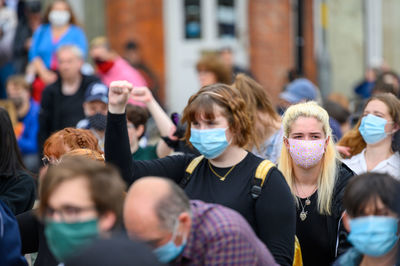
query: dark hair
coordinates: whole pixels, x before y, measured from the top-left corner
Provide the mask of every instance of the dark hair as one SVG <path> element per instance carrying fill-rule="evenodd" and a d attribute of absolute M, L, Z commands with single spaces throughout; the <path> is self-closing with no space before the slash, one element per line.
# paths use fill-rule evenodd
<path fill-rule="evenodd" d="M 356 217 L 365 215 L 364 212 L 367 205 L 373 203 L 376 205 L 377 200 L 380 199 L 384 205 L 392 211 L 396 211 L 396 197 L 400 190 L 400 182 L 387 174 L 370 172 L 368 173 L 353 177 L 349 182 L 346 188 L 343 199 L 343 204 L 348 214 L 352 217 Z"/>
<path fill-rule="evenodd" d="M 329 116 L 333 118 L 342 125 L 343 124 L 349 121 L 350 113 L 350 111 L 346 109 L 339 104 L 327 99 L 325 99 L 323 105 L 324 109 L 328 112 Z"/>
<path fill-rule="evenodd" d="M 59 164 L 50 166 L 40 185 L 40 202 L 38 210 L 39 217 L 44 217 L 44 214 L 48 206 L 49 199 L 52 194 L 63 182 L 77 178 L 83 177 L 89 182 L 89 191 L 91 198 L 95 205 L 96 210 L 100 216 L 110 211 L 116 215 L 117 221 L 118 223 L 122 221 L 122 209 L 124 198 L 125 184 L 122 180 L 117 170 L 113 167 L 97 161 L 79 156 L 64 157 Z"/>
<path fill-rule="evenodd" d="M 395 95 L 396 97 L 400 97 L 400 80 L 397 74 L 393 71 L 385 71 L 378 76 L 375 82 L 375 84 L 372 91 L 372 94 L 381 93 L 391 93 Z"/>
<path fill-rule="evenodd" d="M 125 49 L 128 50 L 135 50 L 139 49 L 139 47 L 138 43 L 132 40 L 128 41 L 127 41 L 125 45 Z"/>
<path fill-rule="evenodd" d="M 144 127 L 143 135 L 139 137 L 139 138 L 143 136 L 145 131 L 146 131 L 146 124 L 149 117 L 149 112 L 144 108 L 136 105 L 128 104 L 127 103 L 126 112 L 127 120 L 130 122 L 137 128 L 141 125 L 145 126 Z"/>
<path fill-rule="evenodd" d="M 17 142 L 11 121 L 8 113 L 5 109 L 0 107 L 0 169 L 0 176 L 5 177 L 10 177 L 16 175 L 17 170 L 25 170 L 25 168 L 19 148 Z"/>
<path fill-rule="evenodd" d="M 191 213 L 190 208 L 190 203 L 188 198 L 184 191 L 174 182 L 166 178 L 164 179 L 168 184 L 169 190 L 167 194 L 159 199 L 158 203 L 155 206 L 155 211 L 160 223 L 165 230 L 173 231 L 177 219 L 181 213 L 186 212 Z"/>

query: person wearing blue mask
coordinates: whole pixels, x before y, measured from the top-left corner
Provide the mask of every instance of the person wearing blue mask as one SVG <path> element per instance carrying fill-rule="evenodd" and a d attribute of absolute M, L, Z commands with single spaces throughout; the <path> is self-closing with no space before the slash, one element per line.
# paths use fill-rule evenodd
<path fill-rule="evenodd" d="M 349 231 L 348 240 L 354 246 L 335 261 L 334 266 L 378 265 L 383 266 L 387 266 L 400 265 L 400 261 L 398 257 L 399 245 L 399 213 L 396 212 L 396 198 L 400 189 L 400 182 L 387 174 L 375 173 L 371 172 L 355 177 L 349 182 L 344 194 L 343 203 L 346 209 L 343 219 L 345 227 Z"/>
<path fill-rule="evenodd" d="M 284 265 L 292 265 L 295 239 L 295 204 L 288 186 L 281 172 L 275 167 L 271 167 L 263 184 L 255 180 L 256 170 L 263 160 L 244 149 L 253 133 L 249 116 L 246 110 L 245 103 L 237 90 L 224 84 L 215 84 L 203 87 L 191 97 L 183 113 L 182 121 L 187 123 L 185 138 L 187 142 L 194 146 L 203 156 L 199 157 L 187 154 L 170 156 L 160 159 L 142 161 L 132 160 L 129 142 L 125 111 L 129 95 L 134 94 L 138 88 L 134 88 L 128 81 L 115 81 L 110 84 L 107 124 L 105 140 L 105 160 L 118 166 L 128 186 L 143 176 L 161 176 L 169 178 L 179 184 L 185 191 L 190 199 L 224 205 L 237 211 L 246 219 L 261 240 L 269 248 L 277 263 Z"/>
<path fill-rule="evenodd" d="M 38 211 L 39 218 L 44 221 L 44 233 L 49 248 L 55 259 L 59 262 L 63 262 L 77 255 L 86 247 L 93 243 L 97 238 L 110 236 L 111 232 L 118 230 L 122 224 L 122 208 L 124 197 L 125 186 L 116 169 L 82 156 L 64 156 L 58 164 L 50 167 L 42 181 L 40 188 L 40 201 Z"/>
<path fill-rule="evenodd" d="M 210 204 L 196 200 L 190 201 L 183 190 L 170 179 L 159 177 L 146 177 L 136 181 L 130 188 L 125 201 L 123 213 L 125 226 L 129 236 L 133 239 L 139 239 L 149 244 L 153 249 L 153 253 L 161 263 L 170 263 L 170 265 L 222 265 L 273 266 L 277 265 L 271 254 L 265 246 L 256 236 L 251 228 L 241 215 L 230 209 L 217 204 Z"/>
<path fill-rule="evenodd" d="M 400 131 L 400 102 L 393 94 L 387 93 L 378 94 L 370 98 L 363 111 L 363 116 L 352 130 L 347 133 L 337 144 L 341 146 L 349 147 L 352 157 L 348 159 L 342 161 L 351 168 L 356 174 L 360 174 L 371 171 L 390 174 L 400 180 L 400 147 L 399 143 Z"/>

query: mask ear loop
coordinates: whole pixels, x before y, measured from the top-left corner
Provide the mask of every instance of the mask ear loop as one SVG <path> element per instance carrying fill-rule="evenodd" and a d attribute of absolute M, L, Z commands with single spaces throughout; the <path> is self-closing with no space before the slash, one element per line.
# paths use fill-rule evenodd
<path fill-rule="evenodd" d="M 173 234 L 171 240 L 174 244 L 175 242 L 173 241 L 175 241 L 177 236 L 181 234 L 182 233 L 178 233 L 178 229 L 180 224 L 179 220 L 177 219 L 175 223 L 174 228 Z M 182 236 L 182 243 L 181 245 L 185 244 L 187 240 L 187 235 L 185 238 L 182 234 L 181 238 Z"/>

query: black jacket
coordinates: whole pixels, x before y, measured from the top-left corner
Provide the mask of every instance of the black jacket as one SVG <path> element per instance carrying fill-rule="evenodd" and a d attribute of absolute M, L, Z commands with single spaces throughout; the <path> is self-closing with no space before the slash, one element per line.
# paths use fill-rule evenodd
<path fill-rule="evenodd" d="M 330 243 L 336 243 L 336 245 L 331 247 L 332 252 L 335 252 L 334 257 L 338 256 L 346 252 L 351 245 L 347 240 L 347 232 L 344 227 L 342 222 L 341 217 L 344 211 L 343 202 L 342 202 L 345 189 L 346 186 L 351 177 L 355 175 L 354 173 L 348 166 L 341 162 L 339 162 L 339 171 L 337 180 L 335 185 L 333 197 L 332 208 L 332 215 L 328 217 L 327 221 L 328 225 L 327 227 L 329 233 Z"/>
<path fill-rule="evenodd" d="M 79 89 L 74 95 L 66 96 L 62 94 L 62 83 L 60 78 L 54 83 L 45 88 L 42 95 L 41 106 L 39 116 L 39 126 L 38 142 L 40 149 L 43 149 L 43 145 L 45 141 L 53 132 L 69 127 L 75 127 L 78 122 L 85 117 L 83 109 L 83 106 L 86 90 L 89 84 L 93 82 L 101 82 L 96 76 L 90 76 L 82 75 L 82 80 Z"/>

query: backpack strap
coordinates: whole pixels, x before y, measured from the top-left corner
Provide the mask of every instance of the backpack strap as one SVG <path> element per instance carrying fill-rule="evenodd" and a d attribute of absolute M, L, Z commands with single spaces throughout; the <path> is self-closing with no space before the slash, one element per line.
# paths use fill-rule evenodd
<path fill-rule="evenodd" d="M 269 172 L 272 167 L 275 167 L 275 164 L 268 160 L 263 160 L 258 166 L 256 170 L 254 179 L 254 183 L 251 189 L 251 195 L 253 199 L 257 199 L 261 195 L 262 187 Z"/>
<path fill-rule="evenodd" d="M 181 188 L 185 188 L 190 179 L 191 175 L 195 169 L 202 160 L 205 157 L 202 155 L 195 157 L 189 164 L 186 169 L 185 173 L 185 177 L 181 179 L 180 183 L 179 184 Z"/>

